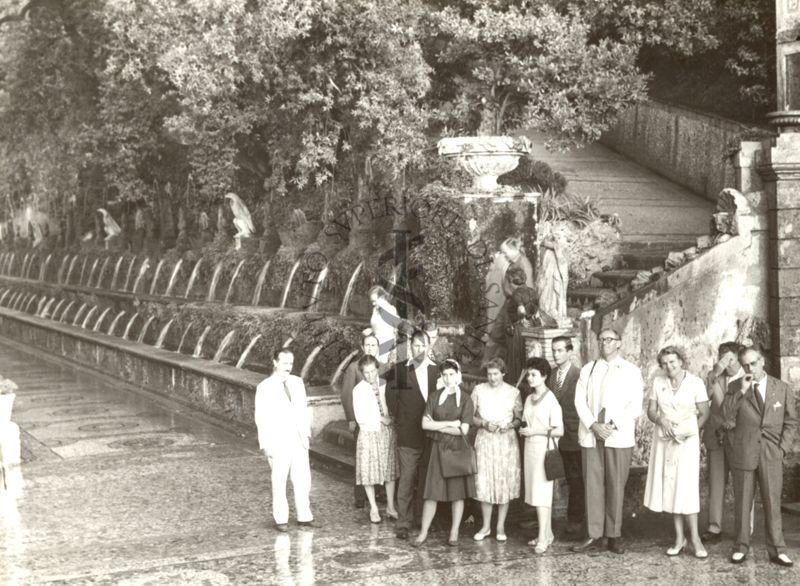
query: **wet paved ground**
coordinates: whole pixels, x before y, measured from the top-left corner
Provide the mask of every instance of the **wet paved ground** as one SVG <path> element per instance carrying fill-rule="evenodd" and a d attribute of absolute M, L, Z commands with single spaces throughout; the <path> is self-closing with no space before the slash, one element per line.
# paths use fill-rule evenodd
<path fill-rule="evenodd" d="M 620 557 L 606 552 L 583 555 L 568 553 L 569 542 L 558 541 L 545 556 L 536 556 L 524 543 L 530 536 L 509 528 L 509 543 L 471 542 L 472 528 L 465 530 L 458 548 L 447 547 L 444 533 L 432 534 L 428 545 L 419 551 L 394 538 L 392 523 L 370 524 L 366 512 L 353 510 L 351 486 L 322 471 L 313 471 L 312 503 L 322 528 L 304 531 L 293 525 L 288 534 L 277 534 L 271 527 L 267 469 L 252 440 L 241 437 L 163 403 L 46 361 L 0 342 L 0 373 L 17 381 L 20 387 L 13 418 L 23 428 L 24 464 L 8 477 L 8 488 L 0 491 L 0 584 L 276 584 L 352 583 L 357 584 L 656 584 L 798 584 L 800 568 L 785 570 L 767 562 L 759 511 L 754 554 L 742 567 L 727 562 L 730 540 L 709 547 L 710 559 L 702 563 L 687 555 L 672 560 L 662 553 L 669 544 L 670 521 L 662 517 L 637 518 L 626 525 L 629 554 Z M 800 562 L 800 517 L 784 516 L 790 552 Z"/>

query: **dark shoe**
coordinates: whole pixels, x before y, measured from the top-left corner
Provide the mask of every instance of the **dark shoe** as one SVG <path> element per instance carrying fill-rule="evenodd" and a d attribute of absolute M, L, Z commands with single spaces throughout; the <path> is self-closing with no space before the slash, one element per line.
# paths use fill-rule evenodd
<path fill-rule="evenodd" d="M 409 535 L 409 530 L 406 528 L 398 528 L 395 533 L 396 538 L 404 540 L 408 539 Z"/>
<path fill-rule="evenodd" d="M 621 538 L 608 538 L 607 549 L 613 553 L 620 555 L 625 554 L 626 550 L 623 545 Z"/>
<path fill-rule="evenodd" d="M 602 539 L 598 538 L 589 538 L 578 545 L 571 547 L 571 551 L 578 553 L 589 551 L 596 550 L 600 547 Z"/>
<path fill-rule="evenodd" d="M 705 543 L 715 543 L 721 541 L 721 533 L 714 532 L 710 531 L 705 531 L 701 536 L 701 540 Z"/>
<path fill-rule="evenodd" d="M 792 560 L 785 554 L 781 554 L 777 556 L 769 558 L 771 562 L 784 567 L 791 567 L 794 565 Z"/>
<path fill-rule="evenodd" d="M 301 527 L 314 528 L 320 528 L 321 524 L 315 520 L 311 519 L 313 520 L 307 521 L 301 521 L 303 522 L 298 521 L 297 525 Z"/>
<path fill-rule="evenodd" d="M 288 524 L 282 523 L 284 524 L 275 524 L 274 527 L 277 531 L 284 533 L 288 532 Z"/>

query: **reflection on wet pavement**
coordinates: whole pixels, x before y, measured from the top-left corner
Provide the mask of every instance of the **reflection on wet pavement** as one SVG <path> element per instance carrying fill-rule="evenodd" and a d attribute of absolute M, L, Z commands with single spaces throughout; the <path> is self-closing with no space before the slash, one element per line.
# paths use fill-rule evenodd
<path fill-rule="evenodd" d="M 668 583 L 701 584 L 750 583 L 796 583 L 796 573 L 767 563 L 759 514 L 753 558 L 739 568 L 727 562 L 730 540 L 710 546 L 711 559 L 702 563 L 687 555 L 674 560 L 662 554 L 669 541 L 671 522 L 666 516 L 628 522 L 630 553 L 622 557 L 603 552 L 586 555 L 570 554 L 567 542 L 558 542 L 543 556 L 535 556 L 525 541 L 532 536 L 509 529 L 509 542 L 502 544 L 490 539 L 477 544 L 470 539 L 474 528 L 464 529 L 459 547 L 447 547 L 445 533 L 433 533 L 425 547 L 418 551 L 394 537 L 392 523 L 371 524 L 365 511 L 352 509 L 352 487 L 320 470 L 313 470 L 311 504 L 322 527 L 311 530 L 291 525 L 287 535 L 272 530 L 268 469 L 251 438 L 244 438 L 186 410 L 52 363 L 3 343 L 0 347 L 0 373 L 16 381 L 20 387 L 12 418 L 22 427 L 23 465 L 8 471 L 5 488 L 0 485 L 0 584 L 74 583 L 147 585 L 162 584 L 313 584 L 317 583 L 402 584 L 559 584 L 600 582 L 610 584 Z M 798 517 L 784 517 L 789 550 L 797 558 L 800 534 Z"/>

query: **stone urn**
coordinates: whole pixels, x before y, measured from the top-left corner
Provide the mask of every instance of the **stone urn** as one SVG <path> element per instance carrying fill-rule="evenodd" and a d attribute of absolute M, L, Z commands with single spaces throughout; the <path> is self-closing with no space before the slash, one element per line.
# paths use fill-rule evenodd
<path fill-rule="evenodd" d="M 454 159 L 468 172 L 473 176 L 473 185 L 475 190 L 481 192 L 492 192 L 498 189 L 497 177 L 514 170 L 518 165 L 520 157 L 530 152 L 531 148 L 530 141 L 525 137 L 495 136 L 475 136 L 473 137 L 461 137 L 443 138 L 438 143 L 438 151 L 441 156 Z"/>

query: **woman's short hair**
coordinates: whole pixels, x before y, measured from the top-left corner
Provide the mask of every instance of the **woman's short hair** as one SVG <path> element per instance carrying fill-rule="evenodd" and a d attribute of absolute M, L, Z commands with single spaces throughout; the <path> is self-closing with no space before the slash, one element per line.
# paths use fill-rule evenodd
<path fill-rule="evenodd" d="M 674 345 L 670 345 L 665 347 L 660 350 L 657 356 L 657 362 L 659 367 L 663 368 L 663 360 L 666 356 L 673 355 L 677 356 L 683 366 L 686 364 L 686 359 L 685 354 L 682 349 Z"/>
<path fill-rule="evenodd" d="M 368 293 L 368 297 L 370 297 L 376 293 L 379 298 L 383 298 L 388 296 L 387 291 L 383 287 L 379 285 L 375 285 L 369 289 Z"/>
<path fill-rule="evenodd" d="M 497 369 L 503 374 L 507 374 L 507 368 L 505 363 L 502 358 L 497 357 L 490 359 L 483 364 L 483 371 L 488 374 L 488 369 Z"/>
<path fill-rule="evenodd" d="M 551 367 L 549 363 L 546 359 L 539 357 L 532 357 L 527 360 L 526 367 L 527 370 L 537 370 L 544 379 L 548 378 L 551 372 Z"/>
<path fill-rule="evenodd" d="M 444 360 L 441 364 L 439 368 L 440 374 L 444 373 L 444 371 L 449 369 L 457 372 L 461 372 L 460 365 L 455 359 L 449 358 Z"/>
<path fill-rule="evenodd" d="M 379 365 L 378 359 L 371 355 L 364 355 L 359 359 L 357 364 L 359 372 L 363 372 L 365 366 L 374 365 L 377 369 Z"/>

